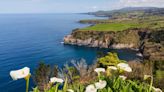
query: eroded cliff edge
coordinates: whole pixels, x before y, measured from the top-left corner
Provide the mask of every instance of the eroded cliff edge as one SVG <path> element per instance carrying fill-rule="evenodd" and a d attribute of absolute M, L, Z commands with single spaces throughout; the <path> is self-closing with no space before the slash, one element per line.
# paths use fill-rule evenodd
<path fill-rule="evenodd" d="M 114 32 L 116 31 L 92 31 L 94 30 L 88 31 L 83 31 L 78 29 L 74 30 L 71 34 L 64 37 L 64 44 L 69 44 L 74 45 L 91 47 L 106 48 L 110 48 L 121 49 L 125 48 L 138 50 L 143 54 L 144 58 L 154 60 L 164 60 L 164 31 L 162 30 L 154 30 L 144 29 L 140 29 L 134 28 L 136 29 L 130 29 L 122 31 Z"/>
<path fill-rule="evenodd" d="M 91 47 L 108 48 L 114 48 L 118 49 L 125 48 L 138 49 L 140 45 L 140 40 L 141 38 L 139 33 L 146 31 L 142 29 L 130 29 L 128 30 L 118 32 L 110 31 L 85 31 L 75 30 L 70 34 L 72 35 L 68 35 L 64 37 L 64 42 L 65 44 L 69 44 L 83 46 Z"/>

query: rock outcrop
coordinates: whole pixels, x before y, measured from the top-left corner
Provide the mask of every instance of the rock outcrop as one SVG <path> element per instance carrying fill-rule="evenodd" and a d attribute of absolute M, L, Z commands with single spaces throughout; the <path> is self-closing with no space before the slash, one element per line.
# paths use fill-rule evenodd
<path fill-rule="evenodd" d="M 133 48 L 134 46 L 134 44 L 115 44 L 111 45 L 111 47 L 116 49 L 129 48 Z"/>
<path fill-rule="evenodd" d="M 154 44 L 150 43 L 146 43 L 144 47 L 143 54 L 145 58 L 145 59 L 156 60 L 164 60 L 164 49 L 162 45 L 158 43 L 152 43 Z"/>
<path fill-rule="evenodd" d="M 83 31 L 75 30 L 77 31 L 73 31 L 71 35 L 68 35 L 64 37 L 64 43 L 67 44 L 82 46 L 92 47 L 107 48 L 114 48 L 118 49 L 127 48 L 138 48 L 139 45 L 137 44 L 141 43 L 139 41 L 140 38 L 137 31 L 135 30 L 129 30 L 121 32 L 116 32 L 108 31 L 110 32 L 98 31 Z"/>
<path fill-rule="evenodd" d="M 92 38 L 84 39 L 80 39 L 76 38 L 71 35 L 68 35 L 64 37 L 64 43 L 67 44 L 76 45 L 81 46 L 94 47 L 104 48 L 108 48 L 110 43 L 110 39 L 105 39 L 104 41 L 102 40 L 97 40 Z"/>
<path fill-rule="evenodd" d="M 103 31 L 81 31 L 77 29 L 78 30 L 74 30 L 71 35 L 68 35 L 64 37 L 64 44 L 69 44 L 74 45 L 91 47 L 106 48 L 122 49 L 126 48 L 131 49 L 135 49 L 139 50 L 144 58 L 144 59 L 159 60 L 164 60 L 164 43 L 163 30 L 161 31 L 155 30 L 157 31 L 151 31 L 147 29 L 131 29 L 123 31 L 118 32 L 108 31 L 107 32 Z"/>

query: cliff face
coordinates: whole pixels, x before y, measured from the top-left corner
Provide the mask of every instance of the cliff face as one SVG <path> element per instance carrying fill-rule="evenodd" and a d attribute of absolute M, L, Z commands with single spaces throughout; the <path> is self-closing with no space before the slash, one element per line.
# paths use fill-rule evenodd
<path fill-rule="evenodd" d="M 108 48 L 110 44 L 112 39 L 112 35 L 108 33 L 97 32 L 91 31 L 74 31 L 72 34 L 64 37 L 64 43 L 66 44 L 70 44 L 82 46 L 94 47 L 107 48 Z"/>
<path fill-rule="evenodd" d="M 94 47 L 104 48 L 108 48 L 110 43 L 111 42 L 109 38 L 107 38 L 103 40 L 93 39 L 95 38 L 82 39 L 76 38 L 71 35 L 66 36 L 64 38 L 64 42 L 65 44 L 69 44 L 81 46 Z"/>
<path fill-rule="evenodd" d="M 140 51 L 143 55 L 145 59 L 158 60 L 164 60 L 164 36 L 163 38 L 164 31 L 151 31 L 147 29 L 131 29 L 127 30 L 118 32 L 107 31 L 109 32 L 101 31 L 83 31 L 77 30 L 73 31 L 71 35 L 68 35 L 64 37 L 64 43 L 67 44 L 82 46 L 92 47 L 105 48 L 109 48 L 122 49 L 126 48 L 135 49 L 141 50 Z"/>
<path fill-rule="evenodd" d="M 157 43 L 153 43 L 147 42 L 144 46 L 143 54 L 145 59 L 149 59 L 155 61 L 159 61 L 157 60 L 161 61 L 159 60 L 164 60 L 164 48 L 161 44 Z"/>
<path fill-rule="evenodd" d="M 164 30 L 157 30 L 155 31 L 150 32 L 152 33 L 148 33 L 143 37 L 146 37 L 142 40 L 143 42 L 140 46 L 140 50 L 141 50 L 145 59 L 149 59 L 155 61 L 157 61 L 164 60 Z"/>
<path fill-rule="evenodd" d="M 77 31 L 79 30 L 72 32 L 72 34 L 70 35 L 65 36 L 64 38 L 64 42 L 65 44 L 69 44 L 83 46 L 93 47 L 106 48 L 119 48 L 117 49 L 126 48 L 138 48 L 139 45 L 137 45 L 141 42 L 139 42 L 140 36 L 139 38 L 138 31 L 136 30 L 130 30 L 122 32 L 106 32 L 102 31 L 104 32 L 96 31 Z"/>

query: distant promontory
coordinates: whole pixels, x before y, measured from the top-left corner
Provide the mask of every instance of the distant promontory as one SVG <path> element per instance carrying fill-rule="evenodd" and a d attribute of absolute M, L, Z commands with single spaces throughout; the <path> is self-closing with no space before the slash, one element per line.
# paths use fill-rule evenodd
<path fill-rule="evenodd" d="M 92 14 L 98 16 L 98 15 L 105 16 L 109 17 L 109 19 L 105 19 L 87 20 L 81 20 L 78 22 L 83 23 L 88 23 L 92 25 L 90 26 L 79 29 L 75 29 L 71 34 L 64 37 L 64 43 L 74 45 L 91 47 L 108 48 L 122 49 L 125 48 L 138 50 L 143 54 L 144 58 L 154 60 L 164 60 L 164 15 L 164 8 L 155 8 L 151 7 L 147 8 L 139 7 L 141 8 L 126 8 L 118 10 L 109 11 L 105 11 L 89 13 L 87 14 Z"/>

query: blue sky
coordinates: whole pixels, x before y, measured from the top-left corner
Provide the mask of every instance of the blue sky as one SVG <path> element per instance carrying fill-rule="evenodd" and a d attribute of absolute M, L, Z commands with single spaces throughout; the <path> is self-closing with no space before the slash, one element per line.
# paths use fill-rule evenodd
<path fill-rule="evenodd" d="M 109 10 L 116 9 L 124 7 L 134 6 L 138 7 L 137 6 L 141 7 L 142 6 L 151 6 L 160 7 L 164 7 L 164 0 L 0 0 L 0 13 L 69 13 L 86 12 L 90 11 L 105 10 Z"/>

